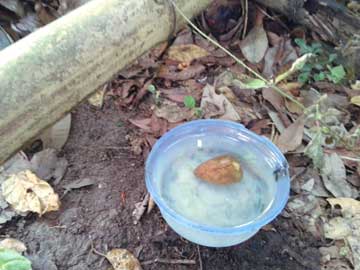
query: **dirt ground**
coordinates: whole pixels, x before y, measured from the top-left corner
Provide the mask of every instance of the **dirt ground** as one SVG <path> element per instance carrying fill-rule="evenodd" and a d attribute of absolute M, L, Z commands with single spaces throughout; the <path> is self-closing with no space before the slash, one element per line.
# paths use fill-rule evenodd
<path fill-rule="evenodd" d="M 15 220 L 1 234 L 16 238 L 26 243 L 28 249 L 27 254 L 33 263 L 33 270 L 83 270 L 87 269 L 106 270 L 110 265 L 104 258 L 92 252 L 92 244 L 98 252 L 104 253 L 113 248 L 126 248 L 135 254 L 142 262 L 157 258 L 168 259 L 194 259 L 197 265 L 188 265 L 155 263 L 142 266 L 144 270 L 156 269 L 193 270 L 197 269 L 212 270 L 248 270 L 272 270 L 291 269 L 295 270 L 320 269 L 320 257 L 318 247 L 324 244 L 303 232 L 296 224 L 296 220 L 280 217 L 272 223 L 273 226 L 261 231 L 245 243 L 229 248 L 219 249 L 200 247 L 181 238 L 167 226 L 157 208 L 142 218 L 139 224 L 135 225 L 132 214 L 135 203 L 141 201 L 146 193 L 144 178 L 144 158 L 132 155 L 125 137 L 131 131 L 126 121 L 130 114 L 121 111 L 110 103 L 102 109 L 95 109 L 86 104 L 82 104 L 73 113 L 73 123 L 70 137 L 62 153 L 70 163 L 66 176 L 55 189 L 61 196 L 64 192 L 63 186 L 76 180 L 86 178 L 94 179 L 97 183 L 92 186 L 70 191 L 61 199 L 62 203 L 61 210 L 39 218 L 35 216 Z"/>

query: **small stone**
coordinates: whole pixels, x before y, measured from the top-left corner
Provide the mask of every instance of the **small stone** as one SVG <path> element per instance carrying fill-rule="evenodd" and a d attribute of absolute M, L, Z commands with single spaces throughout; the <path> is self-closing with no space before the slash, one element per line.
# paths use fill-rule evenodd
<path fill-rule="evenodd" d="M 114 269 L 115 270 L 142 270 L 140 263 L 136 257 L 126 249 L 113 249 L 106 254 L 106 257 L 112 265 Z"/>
<path fill-rule="evenodd" d="M 194 171 L 195 176 L 202 180 L 207 181 L 211 183 L 221 185 L 225 185 L 235 183 L 241 181 L 243 175 L 243 171 L 239 161 L 235 158 L 229 155 L 223 155 L 218 157 L 211 159 L 199 165 Z"/>

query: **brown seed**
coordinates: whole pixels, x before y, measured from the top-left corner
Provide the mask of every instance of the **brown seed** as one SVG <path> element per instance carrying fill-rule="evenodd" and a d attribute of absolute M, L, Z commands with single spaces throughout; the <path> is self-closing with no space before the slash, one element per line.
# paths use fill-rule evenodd
<path fill-rule="evenodd" d="M 243 175 L 242 168 L 239 161 L 235 158 L 229 155 L 224 155 L 211 159 L 201 164 L 194 170 L 194 174 L 199 178 L 205 181 L 215 184 L 223 185 L 235 183 L 240 181 Z"/>

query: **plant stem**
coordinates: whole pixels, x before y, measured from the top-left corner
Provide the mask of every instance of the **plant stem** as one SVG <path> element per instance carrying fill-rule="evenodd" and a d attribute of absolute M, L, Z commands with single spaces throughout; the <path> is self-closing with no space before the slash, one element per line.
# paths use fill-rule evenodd
<path fill-rule="evenodd" d="M 177 11 L 192 28 L 199 34 L 204 38 L 214 45 L 222 50 L 232 58 L 236 61 L 236 63 L 242 66 L 256 77 L 266 83 L 267 87 L 274 89 L 277 92 L 284 97 L 288 99 L 297 105 L 303 110 L 305 109 L 304 105 L 302 104 L 293 97 L 262 76 L 251 68 L 249 67 L 241 60 L 231 52 L 220 44 L 215 40 L 211 38 L 199 29 L 181 10 L 174 2 L 173 0 L 169 0 Z"/>

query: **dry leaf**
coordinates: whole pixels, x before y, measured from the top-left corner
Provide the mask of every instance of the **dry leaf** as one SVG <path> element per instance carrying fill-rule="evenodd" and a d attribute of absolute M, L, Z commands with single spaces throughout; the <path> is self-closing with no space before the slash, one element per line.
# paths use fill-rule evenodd
<path fill-rule="evenodd" d="M 99 89 L 93 94 L 88 98 L 88 102 L 92 105 L 98 108 L 102 108 L 104 101 L 104 97 L 106 89 L 106 85 L 103 87 L 102 87 Z"/>
<path fill-rule="evenodd" d="M 59 183 L 63 177 L 66 171 L 68 166 L 68 161 L 64 158 L 58 158 L 56 149 L 46 149 L 37 153 L 32 157 L 31 162 L 31 170 L 40 178 L 44 180 L 49 180 L 53 178 L 55 184 Z"/>
<path fill-rule="evenodd" d="M 331 192 L 335 197 L 348 197 L 350 198 L 358 196 L 357 192 L 353 192 L 351 185 L 346 181 L 346 172 L 344 164 L 341 158 L 335 153 L 330 154 L 325 154 L 324 159 L 324 166 L 321 172 L 322 179 L 325 186 L 327 190 Z"/>
<path fill-rule="evenodd" d="M 25 16 L 25 11 L 24 4 L 19 0 L 0 0 L 0 5 L 12 11 L 21 18 Z"/>
<path fill-rule="evenodd" d="M 147 118 L 143 119 L 129 119 L 129 123 L 130 122 L 134 125 L 142 129 L 146 132 L 151 132 L 151 126 L 150 128 L 151 122 L 151 118 Z"/>
<path fill-rule="evenodd" d="M 360 201 L 350 198 L 328 198 L 327 200 L 332 207 L 335 208 L 337 205 L 341 207 L 342 213 L 345 215 L 351 215 L 353 216 L 360 215 Z"/>
<path fill-rule="evenodd" d="M 264 58 L 266 51 L 268 48 L 268 40 L 267 35 L 262 25 L 258 25 L 253 28 L 248 34 L 245 39 L 241 42 L 240 47 L 241 50 L 244 56 L 249 62 L 254 63 L 252 64 L 258 63 Z"/>
<path fill-rule="evenodd" d="M 236 102 L 238 99 L 234 93 L 229 87 L 225 86 L 222 86 L 218 88 L 217 91 L 219 94 L 223 94 L 230 102 Z"/>
<path fill-rule="evenodd" d="M 235 109 L 233 104 L 222 94 L 218 95 L 215 91 L 214 87 L 208 84 L 203 88 L 203 94 L 200 107 L 201 107 L 204 117 L 207 118 L 217 117 L 221 119 L 236 121 L 240 120 L 240 116 Z"/>
<path fill-rule="evenodd" d="M 340 240 L 344 239 L 351 248 L 354 268 L 356 270 L 360 270 L 360 201 L 355 200 L 350 198 L 339 198 L 335 199 L 327 199 L 333 208 L 338 205 L 341 207 L 342 215 L 344 217 L 336 217 L 330 220 L 324 224 L 325 237 L 336 240 Z"/>
<path fill-rule="evenodd" d="M 278 139 L 276 143 L 276 144 L 280 149 L 283 153 L 287 153 L 287 152 L 296 150 L 302 143 L 303 136 L 304 130 L 304 119 L 303 117 L 299 117 L 296 121 L 284 130 Z"/>
<path fill-rule="evenodd" d="M 209 160 L 199 165 L 194 171 L 195 176 L 202 180 L 207 181 L 214 184 L 225 185 L 235 183 L 240 181 L 243 175 L 242 168 L 239 161 L 235 158 L 231 156 L 227 155 L 223 155 Z"/>
<path fill-rule="evenodd" d="M 31 168 L 31 164 L 27 157 L 24 153 L 20 151 L 1 166 L 0 167 L 0 185 L 11 175 Z M 10 220 L 14 217 L 20 215 L 14 211 L 7 202 L 3 195 L 0 191 L 0 224 L 3 224 Z"/>
<path fill-rule="evenodd" d="M 168 49 L 168 58 L 172 60 L 178 61 L 184 63 L 189 63 L 196 59 L 208 56 L 209 54 L 206 50 L 196 45 L 192 44 L 188 44 L 184 45 L 174 45 Z"/>
<path fill-rule="evenodd" d="M 269 102 L 277 111 L 282 111 L 284 107 L 284 100 L 282 96 L 272 88 L 263 88 L 262 91 L 263 98 Z"/>
<path fill-rule="evenodd" d="M 355 96 L 351 98 L 351 103 L 355 105 L 360 106 L 360 94 L 359 96 Z"/>
<path fill-rule="evenodd" d="M 288 111 L 295 114 L 300 115 L 303 113 L 303 110 L 300 106 L 293 102 L 287 99 L 285 99 L 285 105 Z"/>
<path fill-rule="evenodd" d="M 334 260 L 330 260 L 328 263 L 321 265 L 321 266 L 320 270 L 353 270 L 353 268 L 345 261 L 338 259 Z"/>
<path fill-rule="evenodd" d="M 178 104 L 168 100 L 164 100 L 159 107 L 156 107 L 155 111 L 155 115 L 158 117 L 163 118 L 167 120 L 171 123 L 174 123 L 189 119 L 193 114 L 190 110 L 186 108 L 182 108 L 177 105 Z"/>
<path fill-rule="evenodd" d="M 287 205 L 286 208 L 291 214 L 302 220 L 303 225 L 306 230 L 313 234 L 313 236 L 319 239 L 323 237 L 322 233 L 319 229 L 319 223 L 320 217 L 324 214 L 321 205 L 322 200 L 312 195 L 305 195 L 303 194 L 298 196 L 292 196 Z"/>
<path fill-rule="evenodd" d="M 43 148 L 54 148 L 60 151 L 65 144 L 68 138 L 70 132 L 71 122 L 71 114 L 69 114 L 66 116 L 51 127 L 42 132 L 38 139 L 40 139 L 41 140 L 43 144 Z"/>
<path fill-rule="evenodd" d="M 27 250 L 27 249 L 24 243 L 16 239 L 12 238 L 7 238 L 1 241 L 0 242 L 0 248 L 4 248 L 14 250 L 20 253 L 21 253 Z"/>
<path fill-rule="evenodd" d="M 26 170 L 11 176 L 4 182 L 2 184 L 2 189 L 3 195 L 6 201 L 18 212 L 22 213 L 30 211 L 38 213 L 40 216 L 46 212 L 55 211 L 59 209 L 60 205 L 59 197 L 48 183 L 40 179 L 34 174 L 30 170 Z"/>
<path fill-rule="evenodd" d="M 274 46 L 276 47 L 269 48 L 266 53 L 265 55 L 264 62 L 263 75 L 267 78 L 272 78 L 276 71 L 275 68 L 275 64 L 276 66 L 275 60 L 278 50 L 279 50 L 279 46 Z"/>
<path fill-rule="evenodd" d="M 150 195 L 148 192 L 142 201 L 135 204 L 135 208 L 132 214 L 134 217 L 135 218 L 134 222 L 135 226 L 140 220 L 144 214 L 147 208 L 149 202 L 150 196 Z"/>
<path fill-rule="evenodd" d="M 360 91 L 360 80 L 355 80 L 357 81 L 353 84 L 351 84 L 351 87 L 353 90 Z"/>
<path fill-rule="evenodd" d="M 126 249 L 113 249 L 106 254 L 106 257 L 108 260 L 112 265 L 114 270 L 142 270 L 140 263 L 136 257 Z"/>
<path fill-rule="evenodd" d="M 162 65 L 157 76 L 160 78 L 176 81 L 185 81 L 195 77 L 195 76 L 199 75 L 207 69 L 204 65 L 198 64 L 194 64 L 189 66 L 181 71 L 171 70 L 168 65 Z"/>

